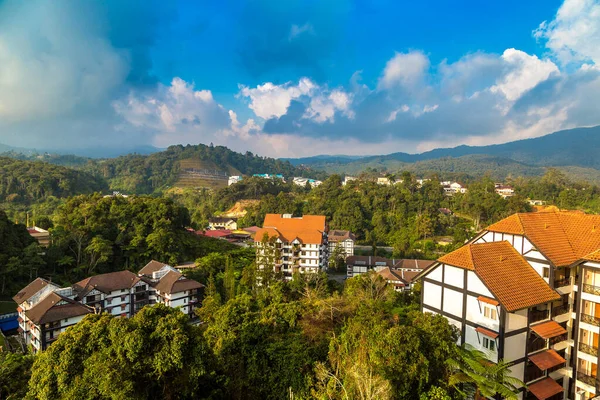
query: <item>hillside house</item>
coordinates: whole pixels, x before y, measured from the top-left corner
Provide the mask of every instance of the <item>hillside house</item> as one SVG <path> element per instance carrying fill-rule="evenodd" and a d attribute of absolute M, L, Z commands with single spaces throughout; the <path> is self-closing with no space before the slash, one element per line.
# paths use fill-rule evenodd
<path fill-rule="evenodd" d="M 228 179 L 228 186 L 230 186 L 234 184 L 242 181 L 243 179 L 243 177 L 241 176 L 229 176 Z"/>
<path fill-rule="evenodd" d="M 238 230 L 237 220 L 236 218 L 226 217 L 213 217 L 209 219 L 208 226 L 209 230 Z"/>

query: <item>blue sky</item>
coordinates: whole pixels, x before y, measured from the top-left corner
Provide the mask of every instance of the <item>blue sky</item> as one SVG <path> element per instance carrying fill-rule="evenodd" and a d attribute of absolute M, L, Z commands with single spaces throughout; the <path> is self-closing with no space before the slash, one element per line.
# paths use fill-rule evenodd
<path fill-rule="evenodd" d="M 303 156 L 319 154 L 378 154 L 396 151 L 416 152 L 442 146 L 497 143 L 545 134 L 564 128 L 600 124 L 600 5 L 597 0 L 533 1 L 337 1 L 228 1 L 216 2 L 178 1 L 27 1 L 0 0 L 0 143 L 61 150 L 95 147 L 107 148 L 213 142 L 238 150 L 273 156 Z"/>

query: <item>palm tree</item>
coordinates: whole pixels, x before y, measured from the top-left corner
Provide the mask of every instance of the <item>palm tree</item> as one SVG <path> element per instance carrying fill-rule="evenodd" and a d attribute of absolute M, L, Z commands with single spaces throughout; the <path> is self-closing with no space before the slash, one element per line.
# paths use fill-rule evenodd
<path fill-rule="evenodd" d="M 496 363 L 490 362 L 485 353 L 475 349 L 468 345 L 459 348 L 455 359 L 450 359 L 446 361 L 452 372 L 449 379 L 449 385 L 468 398 L 478 399 L 482 397 L 492 397 L 499 393 L 503 399 L 518 399 L 518 388 L 525 387 L 524 383 L 518 379 L 511 376 L 510 373 L 509 364 L 501 360 Z"/>

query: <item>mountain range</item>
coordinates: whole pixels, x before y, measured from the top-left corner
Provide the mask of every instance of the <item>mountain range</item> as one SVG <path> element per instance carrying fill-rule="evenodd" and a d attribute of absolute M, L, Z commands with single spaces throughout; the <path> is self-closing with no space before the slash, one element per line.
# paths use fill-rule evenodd
<path fill-rule="evenodd" d="M 578 128 L 560 131 L 536 138 L 515 141 L 502 144 L 483 146 L 463 146 L 436 149 L 419 154 L 411 154 L 399 152 L 386 155 L 368 156 L 357 159 L 351 157 L 337 155 L 329 157 L 325 155 L 305 158 L 288 159 L 293 165 L 303 165 L 333 173 L 357 174 L 370 168 L 391 172 L 407 170 L 417 173 L 433 172 L 478 175 L 484 172 L 490 172 L 493 176 L 501 178 L 510 174 L 515 175 L 533 176 L 543 174 L 546 167 L 557 167 L 570 175 L 575 175 L 580 179 L 589 175 L 590 180 L 596 180 L 600 173 L 600 126 L 585 128 Z"/>

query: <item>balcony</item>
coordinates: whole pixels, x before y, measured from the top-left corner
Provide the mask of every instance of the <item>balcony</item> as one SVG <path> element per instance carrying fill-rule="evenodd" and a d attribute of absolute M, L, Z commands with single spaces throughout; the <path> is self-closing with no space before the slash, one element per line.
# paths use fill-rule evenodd
<path fill-rule="evenodd" d="M 600 326 L 600 318 L 590 315 L 582 313 L 580 316 L 581 321 L 583 322 L 597 326 Z"/>
<path fill-rule="evenodd" d="M 531 353 L 547 348 L 547 345 L 546 340 L 540 339 L 541 338 L 536 338 L 529 342 L 527 346 L 527 354 Z"/>
<path fill-rule="evenodd" d="M 600 287 L 589 284 L 584 283 L 582 289 L 584 292 L 600 296 Z"/>
<path fill-rule="evenodd" d="M 578 380 L 588 385 L 595 387 L 596 381 L 596 377 L 592 376 L 582 372 L 577 372 L 577 380 Z"/>
<path fill-rule="evenodd" d="M 564 304 L 562 305 L 557 307 L 553 307 L 552 312 L 552 316 L 553 318 L 559 315 L 565 314 L 570 312 L 571 310 L 571 308 L 569 304 Z"/>
<path fill-rule="evenodd" d="M 571 278 L 569 277 L 565 277 L 567 278 L 560 278 L 556 280 L 554 280 L 554 288 L 557 288 L 571 285 Z"/>
<path fill-rule="evenodd" d="M 549 314 L 548 310 L 531 310 L 529 314 L 530 322 L 530 323 L 534 323 L 539 321 L 544 320 L 549 318 Z"/>
<path fill-rule="evenodd" d="M 566 340 L 568 339 L 568 334 L 564 334 L 554 337 L 550 338 L 549 341 L 551 346 Z"/>
<path fill-rule="evenodd" d="M 590 345 L 580 342 L 579 345 L 579 351 L 581 351 L 587 354 L 597 357 L 598 355 L 598 348 L 592 345 Z"/>

